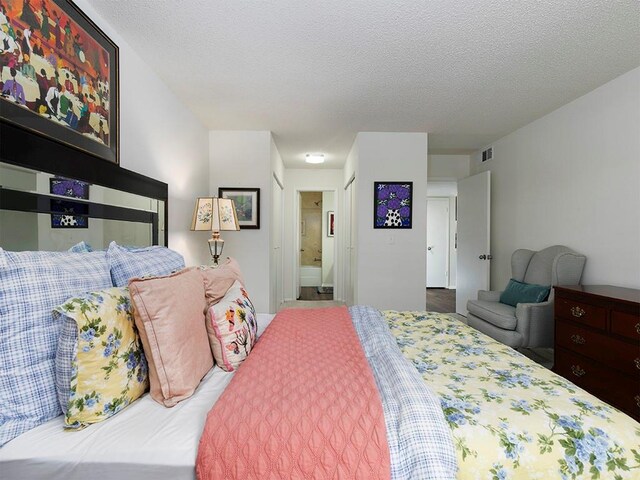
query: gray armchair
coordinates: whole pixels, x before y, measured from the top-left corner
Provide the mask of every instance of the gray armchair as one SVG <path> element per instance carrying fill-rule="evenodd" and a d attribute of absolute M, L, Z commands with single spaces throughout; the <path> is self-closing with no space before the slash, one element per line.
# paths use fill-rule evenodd
<path fill-rule="evenodd" d="M 467 304 L 468 313 L 467 318 L 469 325 L 499 341 L 514 348 L 525 347 L 553 347 L 554 338 L 553 288 L 548 300 L 541 303 L 520 303 L 515 307 L 498 302 L 502 291 L 478 291 L 478 300 L 469 300 Z M 511 257 L 512 278 L 524 283 L 543 285 L 574 285 L 579 284 L 587 257 L 573 251 L 567 247 L 557 245 L 537 252 L 524 249 L 516 250 Z"/>

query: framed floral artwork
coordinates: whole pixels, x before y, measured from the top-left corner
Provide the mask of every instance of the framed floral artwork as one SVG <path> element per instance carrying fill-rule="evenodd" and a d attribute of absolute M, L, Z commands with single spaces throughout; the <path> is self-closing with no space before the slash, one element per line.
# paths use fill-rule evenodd
<path fill-rule="evenodd" d="M 51 228 L 88 228 L 88 205 L 84 203 L 79 202 L 60 200 L 51 200 Z M 79 199 L 89 199 L 89 183 L 71 179 L 59 178 L 50 178 L 50 193 L 61 196 Z"/>
<path fill-rule="evenodd" d="M 2 0 L 0 43 L 0 119 L 36 134 L 115 163 L 119 163 L 119 96 L 118 73 L 119 53 L 117 45 L 70 0 Z"/>
<path fill-rule="evenodd" d="M 231 199 L 234 201 L 238 220 L 241 230 L 248 229 L 260 229 L 260 188 L 242 188 L 220 187 L 218 191 L 218 197 Z"/>
<path fill-rule="evenodd" d="M 413 182 L 374 182 L 374 228 L 395 229 L 412 228 L 412 202 Z"/>

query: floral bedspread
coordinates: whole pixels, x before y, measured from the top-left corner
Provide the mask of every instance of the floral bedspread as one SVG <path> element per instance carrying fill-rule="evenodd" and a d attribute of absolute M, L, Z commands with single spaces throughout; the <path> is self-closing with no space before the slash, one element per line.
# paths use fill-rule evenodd
<path fill-rule="evenodd" d="M 438 395 L 448 423 L 452 430 L 459 466 L 458 479 L 592 479 L 640 479 L 640 424 L 634 420 L 512 349 L 494 340 L 446 314 L 423 312 L 406 312 L 386 311 L 385 317 L 403 353 L 417 368 L 426 382 Z"/>

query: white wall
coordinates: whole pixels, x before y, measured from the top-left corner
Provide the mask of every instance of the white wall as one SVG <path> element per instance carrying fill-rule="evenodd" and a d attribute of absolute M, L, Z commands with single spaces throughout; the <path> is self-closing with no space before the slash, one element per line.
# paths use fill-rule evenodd
<path fill-rule="evenodd" d="M 453 155 L 444 154 L 440 155 L 428 155 L 428 175 L 429 181 L 436 180 L 457 180 L 469 176 L 470 171 L 471 159 L 470 155 Z"/>
<path fill-rule="evenodd" d="M 277 159 L 272 157 L 271 133 L 267 131 L 211 131 L 209 135 L 210 141 L 210 194 L 217 196 L 219 187 L 243 187 L 260 188 L 260 229 L 242 230 L 235 232 L 222 232 L 222 237 L 226 240 L 223 255 L 237 258 L 242 270 L 248 292 L 258 312 L 269 312 L 271 308 L 271 286 L 270 267 L 271 257 L 270 253 L 272 242 L 270 230 L 270 218 L 272 187 L 272 160 L 276 165 Z M 203 234 L 202 241 L 206 243 L 207 235 Z"/>
<path fill-rule="evenodd" d="M 335 246 L 335 236 L 332 237 L 328 236 L 329 228 L 329 223 L 328 212 L 335 212 L 335 200 L 337 191 L 325 191 L 322 195 L 322 282 L 322 286 L 331 288 L 334 284 Z M 334 219 L 334 231 L 335 229 L 335 217 Z"/>
<path fill-rule="evenodd" d="M 510 276 L 510 255 L 517 248 L 539 249 L 554 244 L 564 244 L 586 255 L 587 259 L 582 284 L 609 284 L 639 288 L 640 282 L 640 68 L 636 68 L 587 94 L 493 143 L 495 157 L 482 165 L 479 153 L 474 156 L 473 171 L 492 170 L 491 242 L 493 259 L 491 271 L 493 288 L 504 288 Z"/>
<path fill-rule="evenodd" d="M 356 302 L 370 305 L 382 309 L 425 310 L 426 246 L 427 133 L 389 133 L 361 132 L 356 136 L 358 163 L 356 174 L 358 215 Z M 413 181 L 413 229 L 373 229 L 373 193 L 374 181 Z"/>
<path fill-rule="evenodd" d="M 208 191 L 208 134 L 206 129 L 184 105 L 176 94 L 152 71 L 115 30 L 94 11 L 89 0 L 76 0 L 76 4 L 119 46 L 120 58 L 120 166 L 138 172 L 169 184 L 169 246 L 183 254 L 188 265 L 208 262 L 208 248 L 200 236 L 189 231 L 195 197 L 207 195 Z"/>
<path fill-rule="evenodd" d="M 335 190 L 337 194 L 343 187 L 343 171 L 334 169 L 285 169 L 284 174 L 285 191 L 284 204 L 284 240 L 283 244 L 284 264 L 284 284 L 285 300 L 295 300 L 297 296 L 296 278 L 298 273 L 299 253 L 298 221 L 299 209 L 299 191 L 328 191 Z M 339 224 L 342 210 L 342 195 L 336 195 L 336 203 L 335 208 L 337 225 Z M 343 300 L 341 286 L 338 281 L 338 285 L 334 285 L 334 299 Z M 341 275 L 339 255 L 340 252 L 336 251 L 335 263 L 336 276 Z M 335 236 L 336 242 L 340 242 L 342 237 L 341 228 L 336 228 Z"/>

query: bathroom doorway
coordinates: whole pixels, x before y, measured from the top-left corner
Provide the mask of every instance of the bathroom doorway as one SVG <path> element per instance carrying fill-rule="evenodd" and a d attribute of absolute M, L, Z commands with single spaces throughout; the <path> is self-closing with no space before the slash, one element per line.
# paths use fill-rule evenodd
<path fill-rule="evenodd" d="M 299 197 L 300 212 L 299 233 L 300 239 L 299 278 L 300 292 L 298 300 L 310 301 L 333 300 L 333 294 L 335 235 L 335 191 L 302 191 Z"/>

